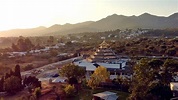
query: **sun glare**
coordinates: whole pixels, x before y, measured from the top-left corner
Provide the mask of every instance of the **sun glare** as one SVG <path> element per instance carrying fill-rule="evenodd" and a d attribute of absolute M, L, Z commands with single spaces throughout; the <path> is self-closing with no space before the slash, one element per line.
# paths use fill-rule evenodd
<path fill-rule="evenodd" d="M 58 20 L 61 19 L 69 20 L 67 21 L 69 22 L 73 21 L 74 23 L 75 19 L 79 18 L 80 11 L 82 11 L 81 7 L 83 4 L 82 0 L 75 0 L 75 2 L 70 0 L 12 0 L 5 0 L 0 3 L 0 13 L 1 11 L 0 21 L 1 25 L 0 26 L 0 30 L 7 29 L 16 28 L 21 27 L 19 28 L 24 28 L 35 27 L 40 25 L 44 25 L 48 26 L 54 24 L 54 22 L 63 24 L 66 23 L 62 20 Z M 51 1 L 53 2 L 48 2 Z"/>
<path fill-rule="evenodd" d="M 169 14 L 169 15 L 178 10 L 177 8 L 178 4 L 175 0 L 173 0 L 170 2 L 162 2 L 163 8 L 158 7 L 157 3 L 159 3 L 160 0 L 155 1 L 158 2 L 156 3 L 150 2 L 146 2 L 148 0 L 143 0 L 144 2 L 136 2 L 132 0 L 0 0 L 0 30 L 5 30 L 17 28 L 28 28 L 40 26 L 47 26 L 47 27 L 55 24 L 76 23 L 86 21 L 91 21 L 89 20 L 95 21 L 115 13 L 117 14 L 128 15 L 138 15 L 143 13 L 146 11 L 154 13 L 152 14 L 162 13 L 157 9 L 164 9 L 165 14 L 164 12 L 162 15 Z M 172 5 L 168 10 L 168 5 Z M 159 11 L 160 12 L 156 12 L 155 9 Z"/>

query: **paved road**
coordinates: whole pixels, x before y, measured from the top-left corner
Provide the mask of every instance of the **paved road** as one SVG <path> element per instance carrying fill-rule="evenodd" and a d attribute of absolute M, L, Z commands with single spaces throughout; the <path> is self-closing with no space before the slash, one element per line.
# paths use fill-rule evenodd
<path fill-rule="evenodd" d="M 34 72 L 37 71 L 35 72 L 39 71 L 39 74 L 36 75 L 48 73 L 51 71 L 52 72 L 58 68 L 58 66 L 61 66 L 65 64 L 70 63 L 75 59 L 78 59 L 82 57 L 75 57 L 73 58 L 72 58 L 65 60 L 57 62 L 42 66 L 42 67 L 35 68 L 31 70 L 22 72 L 21 73 L 22 76 L 27 75 L 31 75 L 33 71 Z"/>

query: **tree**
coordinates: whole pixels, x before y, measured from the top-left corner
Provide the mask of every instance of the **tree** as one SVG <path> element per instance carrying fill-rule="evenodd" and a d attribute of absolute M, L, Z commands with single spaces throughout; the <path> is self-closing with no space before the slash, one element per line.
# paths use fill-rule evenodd
<path fill-rule="evenodd" d="M 171 100 L 169 99 L 173 97 L 173 94 L 169 86 L 162 84 L 157 84 L 151 88 L 150 89 L 148 93 L 152 94 L 148 96 L 152 97 L 149 99 L 152 100 L 154 99 L 150 99 L 153 98 L 155 98 L 157 100 Z"/>
<path fill-rule="evenodd" d="M 33 88 L 40 87 L 41 89 L 41 82 L 38 80 L 39 79 L 33 76 L 28 76 L 30 77 L 25 77 L 23 81 L 23 85 L 26 86 L 32 86 Z"/>
<path fill-rule="evenodd" d="M 162 66 L 164 62 L 162 60 L 156 59 L 152 59 L 148 64 L 154 69 L 159 69 L 160 67 L 161 66 Z"/>
<path fill-rule="evenodd" d="M 174 81 L 173 78 L 176 74 L 177 73 L 174 73 L 178 71 L 178 62 L 175 60 L 171 59 L 167 59 L 164 63 L 162 67 L 162 71 L 161 76 L 162 80 L 161 78 L 163 84 L 168 85 L 170 85 L 168 84 L 172 81 Z"/>
<path fill-rule="evenodd" d="M 26 51 L 31 50 L 34 46 L 30 40 L 31 39 L 27 38 L 20 37 L 18 40 L 16 46 L 13 42 L 12 47 L 12 49 L 18 51 Z"/>
<path fill-rule="evenodd" d="M 10 77 L 6 79 L 5 78 L 4 86 L 4 90 L 8 92 L 9 93 L 13 94 L 19 91 L 19 89 L 20 91 L 22 87 L 21 82 L 21 81 L 18 77 L 14 76 L 12 76 Z"/>
<path fill-rule="evenodd" d="M 155 59 L 141 59 L 137 65 L 135 66 L 134 67 L 134 72 L 132 84 L 130 89 L 131 91 L 130 99 L 133 100 L 149 100 L 150 98 L 154 100 L 155 98 L 159 100 L 168 100 L 165 98 L 169 98 L 171 96 L 165 96 L 164 91 L 169 91 L 171 90 L 167 90 L 167 87 L 169 87 L 169 83 L 173 80 L 174 73 L 178 71 L 178 65 L 177 61 L 171 59 L 167 59 L 167 60 L 163 62 L 163 61 Z M 161 92 L 156 94 L 154 91 L 161 91 Z M 162 91 L 161 88 L 164 87 L 165 87 Z M 167 92 L 169 93 L 171 92 Z"/>
<path fill-rule="evenodd" d="M 89 86 L 93 89 L 95 89 L 101 82 L 105 82 L 107 78 L 108 80 L 109 78 L 109 73 L 105 67 L 101 66 L 97 67 L 99 68 L 96 68 L 94 72 L 91 76 L 90 80 L 88 82 L 88 86 Z"/>
<path fill-rule="evenodd" d="M 17 46 L 17 44 L 16 46 L 13 42 L 11 47 L 14 51 L 18 51 L 19 50 Z"/>
<path fill-rule="evenodd" d="M 19 38 L 17 42 L 17 46 L 19 49 L 19 51 L 25 51 L 26 50 L 25 43 L 23 38 Z"/>
<path fill-rule="evenodd" d="M 39 87 L 35 88 L 35 89 L 34 93 L 37 99 L 41 96 L 41 91 L 40 87 Z"/>
<path fill-rule="evenodd" d="M 9 78 L 11 75 L 8 73 L 5 74 L 5 79 Z"/>
<path fill-rule="evenodd" d="M 4 90 L 4 84 L 3 86 L 4 82 L 4 77 L 1 77 L 0 82 L 0 92 L 3 92 Z"/>
<path fill-rule="evenodd" d="M 14 76 L 16 76 L 20 79 L 22 79 L 21 76 L 20 70 L 20 66 L 18 65 L 16 65 L 14 71 Z"/>
<path fill-rule="evenodd" d="M 70 96 L 74 96 L 75 90 L 74 86 L 72 85 L 67 85 L 64 89 L 64 90 L 66 94 L 66 95 L 70 97 Z"/>
<path fill-rule="evenodd" d="M 67 79 L 69 80 L 71 78 L 76 78 L 78 80 L 85 75 L 85 69 L 76 65 L 72 64 L 69 64 L 64 66 L 60 69 L 59 73 L 61 76 L 69 78 Z"/>
<path fill-rule="evenodd" d="M 93 89 L 97 88 L 98 85 L 99 87 L 100 82 L 101 82 L 99 78 L 100 77 L 97 77 L 94 73 L 92 76 L 91 74 L 90 80 L 89 80 L 87 85 Z"/>
<path fill-rule="evenodd" d="M 30 40 L 29 38 L 25 38 L 24 43 L 26 47 L 25 49 L 27 50 L 31 50 L 34 46 Z"/>

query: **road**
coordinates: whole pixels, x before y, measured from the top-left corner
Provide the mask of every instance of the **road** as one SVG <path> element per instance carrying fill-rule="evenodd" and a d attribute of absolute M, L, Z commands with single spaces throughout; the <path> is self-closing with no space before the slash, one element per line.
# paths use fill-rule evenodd
<path fill-rule="evenodd" d="M 21 76 L 29 75 L 33 75 L 38 76 L 38 79 L 41 75 L 47 73 L 51 73 L 57 69 L 58 68 L 60 67 L 58 66 L 62 66 L 66 64 L 71 63 L 74 59 L 78 59 L 82 57 L 73 57 L 75 58 L 71 58 L 66 60 L 60 61 L 53 63 L 45 65 L 41 67 L 35 68 L 34 69 L 22 72 L 21 71 Z M 40 73 L 40 76 L 39 75 Z"/>

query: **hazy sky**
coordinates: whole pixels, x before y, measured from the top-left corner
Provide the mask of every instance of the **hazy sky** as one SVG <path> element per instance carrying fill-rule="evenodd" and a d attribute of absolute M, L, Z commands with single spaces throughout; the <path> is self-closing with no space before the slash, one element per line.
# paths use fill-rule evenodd
<path fill-rule="evenodd" d="M 0 0 L 0 30 L 4 30 L 18 28 L 27 28 L 41 26 L 46 26 L 48 27 L 54 24 L 76 23 L 80 22 L 89 21 L 95 21 L 110 15 L 114 14 L 131 16 L 132 15 L 139 15 L 146 12 L 155 15 L 164 16 L 168 16 L 176 12 L 178 12 L 178 0 Z"/>

